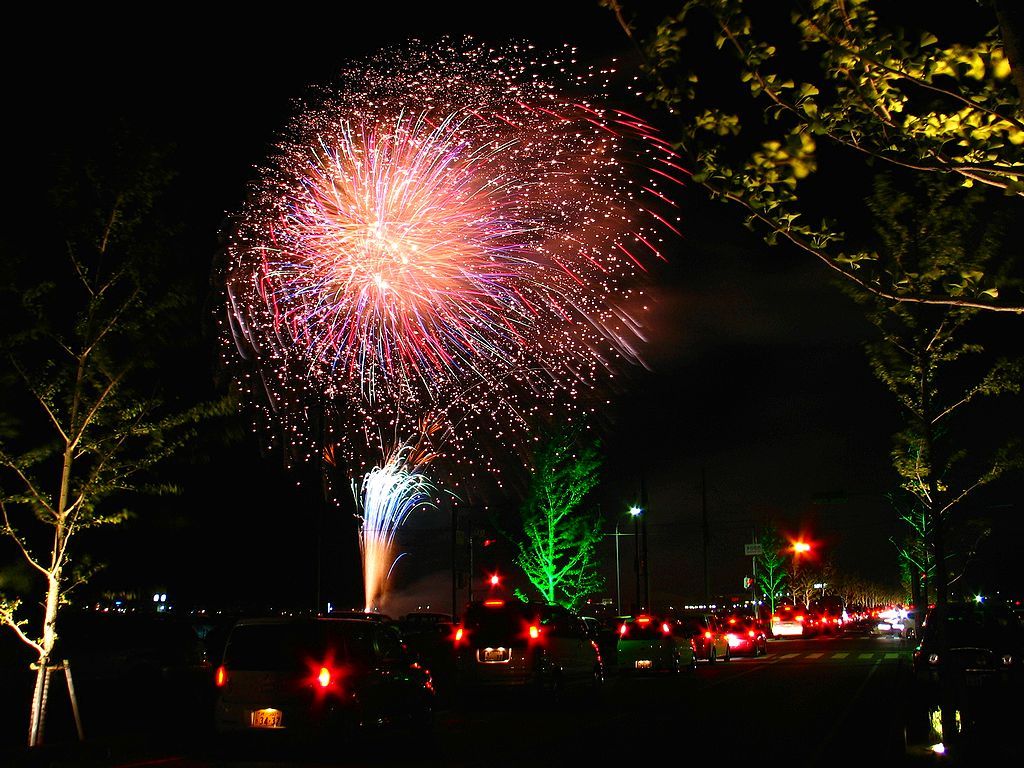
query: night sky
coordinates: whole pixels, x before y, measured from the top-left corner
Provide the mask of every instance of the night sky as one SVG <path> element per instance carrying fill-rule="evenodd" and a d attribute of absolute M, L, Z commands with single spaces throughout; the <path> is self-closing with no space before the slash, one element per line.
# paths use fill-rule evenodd
<path fill-rule="evenodd" d="M 708 576 L 711 595 L 737 593 L 750 567 L 742 545 L 771 522 L 788 534 L 806 533 L 845 570 L 894 586 L 898 581 L 895 551 L 887 539 L 899 531 L 885 494 L 896 485 L 888 460 L 890 436 L 900 425 L 896 404 L 870 373 L 861 347 L 873 330 L 850 299 L 829 282 L 823 266 L 780 248 L 770 248 L 743 227 L 737 214 L 689 189 L 680 196 L 683 237 L 649 288 L 647 370 L 628 371 L 606 414 L 604 479 L 596 498 L 610 533 L 619 514 L 623 532 L 632 532 L 624 513 L 646 487 L 652 603 L 673 605 L 704 596 L 703 514 L 709 525 Z M 176 187 L 197 287 L 206 286 L 217 245 L 217 227 L 243 200 L 246 185 L 305 87 L 329 79 L 340 63 L 407 39 L 469 34 L 484 40 L 527 39 L 543 47 L 575 42 L 583 58 L 602 62 L 612 53 L 629 57 L 629 46 L 613 17 L 593 0 L 509 4 L 413 4 L 410 9 L 381 5 L 379 15 L 277 8 L 232 18 L 174 12 L 153 26 L 94 16 L 53 20 L 32 61 L 6 62 L 9 104 L 19 142 L 36 152 L 69 141 L 103 141 L 109 125 L 125 117 L 157 141 L 174 140 L 179 146 Z M 319 599 L 354 606 L 361 596 L 353 524 L 322 502 L 315 471 L 285 471 L 280 456 L 261 456 L 255 439 L 246 439 L 194 463 L 175 464 L 185 486 L 184 496 L 141 505 L 147 515 L 117 531 L 102 531 L 111 566 L 96 585 L 144 590 L 162 588 L 183 603 L 223 605 L 236 601 L 307 607 Z M 450 534 L 448 510 L 440 508 L 412 519 L 400 538 L 407 555 L 396 569 L 394 615 L 422 605 L 450 609 Z M 213 393 L 214 348 L 195 350 L 194 362 L 170 373 Z M 624 602 L 632 589 L 632 538 L 620 539 Z M 615 565 L 612 537 L 601 552 L 610 597 L 614 595 Z M 515 507 L 515 499 L 495 497 L 491 512 Z M 482 532 L 491 528 L 484 510 L 472 521 Z M 1019 505 L 1018 492 L 991 503 Z M 492 558 L 508 560 L 509 552 L 498 546 Z M 1009 547 L 1005 535 L 992 544 Z"/>

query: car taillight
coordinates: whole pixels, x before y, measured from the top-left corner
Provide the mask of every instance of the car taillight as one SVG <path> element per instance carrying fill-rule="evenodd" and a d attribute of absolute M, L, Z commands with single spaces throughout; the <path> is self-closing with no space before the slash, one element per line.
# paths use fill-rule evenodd
<path fill-rule="evenodd" d="M 667 622 L 663 622 L 661 627 L 663 634 L 667 635 L 671 635 L 671 626 Z"/>
<path fill-rule="evenodd" d="M 705 640 L 706 639 L 711 639 L 713 635 L 712 636 L 712 632 L 708 631 L 704 633 Z"/>
<path fill-rule="evenodd" d="M 628 630 L 627 626 L 625 623 L 621 624 L 619 628 L 619 632 L 620 636 L 626 636 Z"/>
<path fill-rule="evenodd" d="M 321 688 L 327 688 L 331 684 L 333 677 L 331 670 L 327 666 L 321 667 L 317 675 L 317 682 Z"/>
<path fill-rule="evenodd" d="M 309 675 L 306 679 L 306 685 L 313 688 L 319 696 L 336 695 L 340 690 L 339 686 L 344 670 L 334 664 L 331 658 L 315 661 L 311 660 L 307 662 Z"/>
<path fill-rule="evenodd" d="M 801 615 L 797 615 L 795 618 L 797 622 L 801 622 L 801 624 L 804 620 L 804 617 Z"/>
<path fill-rule="evenodd" d="M 221 665 L 216 669 L 215 676 L 215 685 L 218 687 L 224 687 L 228 681 L 228 673 L 226 667 Z"/>
<path fill-rule="evenodd" d="M 747 634 L 748 634 L 748 637 L 753 638 L 755 637 L 755 633 L 753 630 L 749 630 Z"/>
<path fill-rule="evenodd" d="M 529 638 L 532 640 L 538 640 L 541 635 L 541 630 L 539 626 L 535 625 L 530 625 L 528 631 Z"/>
<path fill-rule="evenodd" d="M 465 632 L 464 628 L 460 626 L 456 628 L 453 634 L 453 644 L 457 647 L 462 644 L 465 638 Z"/>
<path fill-rule="evenodd" d="M 771 617 L 771 621 L 776 622 L 780 621 L 780 619 L 778 615 L 774 615 Z"/>

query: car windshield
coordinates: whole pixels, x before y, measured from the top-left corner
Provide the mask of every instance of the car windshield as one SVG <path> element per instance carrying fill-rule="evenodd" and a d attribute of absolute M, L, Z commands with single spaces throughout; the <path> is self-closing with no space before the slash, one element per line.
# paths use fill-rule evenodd
<path fill-rule="evenodd" d="M 236 670 L 283 671 L 303 669 L 311 659 L 330 657 L 340 661 L 370 661 L 373 657 L 373 627 L 367 624 L 325 621 L 321 622 L 296 623 L 242 624 L 234 628 L 225 650 L 224 665 Z"/>

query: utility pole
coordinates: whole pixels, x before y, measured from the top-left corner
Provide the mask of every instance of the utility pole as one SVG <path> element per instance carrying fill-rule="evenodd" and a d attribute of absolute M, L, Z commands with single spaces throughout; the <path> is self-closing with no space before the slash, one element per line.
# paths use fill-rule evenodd
<path fill-rule="evenodd" d="M 651 611 L 650 598 L 650 585 L 648 551 L 647 520 L 649 513 L 648 500 L 644 473 L 641 467 L 641 487 L 640 491 L 641 499 L 641 507 L 643 511 L 641 523 L 642 529 L 642 558 L 641 562 L 643 573 L 643 609 L 647 611 Z"/>
<path fill-rule="evenodd" d="M 451 613 L 453 622 L 457 615 L 458 556 L 458 516 L 457 509 L 455 504 L 450 504 L 451 518 L 451 603 L 452 609 Z"/>
<path fill-rule="evenodd" d="M 706 493 L 706 469 L 702 468 L 702 526 L 701 524 L 703 549 L 704 579 L 705 604 L 710 606 L 709 552 L 709 527 L 707 514 Z"/>

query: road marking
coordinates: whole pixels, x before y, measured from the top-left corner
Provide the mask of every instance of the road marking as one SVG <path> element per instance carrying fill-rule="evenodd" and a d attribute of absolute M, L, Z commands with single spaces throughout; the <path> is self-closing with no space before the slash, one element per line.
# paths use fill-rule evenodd
<path fill-rule="evenodd" d="M 858 658 L 862 660 L 869 660 L 874 658 L 874 654 L 872 653 L 863 653 L 859 654 Z"/>
<path fill-rule="evenodd" d="M 832 655 L 832 659 L 844 659 L 849 656 L 849 652 L 837 652 Z"/>
<path fill-rule="evenodd" d="M 900 654 L 896 653 L 888 652 L 884 654 L 884 658 L 887 660 L 892 659 L 898 659 Z"/>
<path fill-rule="evenodd" d="M 789 654 L 784 654 L 779 656 L 780 659 L 789 659 L 797 657 L 800 654 L 796 653 L 787 653 Z"/>
<path fill-rule="evenodd" d="M 816 652 L 818 653 L 811 653 L 807 654 L 807 658 L 812 659 L 816 659 L 821 658 L 824 654 L 820 652 Z"/>

